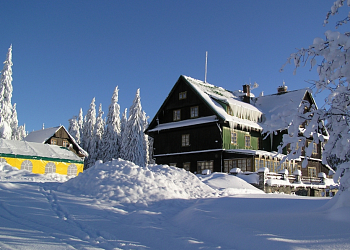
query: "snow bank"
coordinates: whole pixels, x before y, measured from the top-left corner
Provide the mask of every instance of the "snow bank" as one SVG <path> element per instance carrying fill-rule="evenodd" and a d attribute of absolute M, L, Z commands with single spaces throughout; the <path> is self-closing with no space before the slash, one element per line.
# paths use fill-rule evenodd
<path fill-rule="evenodd" d="M 119 159 L 104 163 L 98 162 L 92 167 L 70 180 L 60 186 L 59 190 L 65 192 L 87 195 L 99 199 L 117 201 L 121 203 L 134 203 L 147 204 L 151 202 L 167 199 L 191 199 L 213 197 L 218 197 L 218 192 L 200 181 L 195 175 L 183 169 L 172 167 L 165 165 L 149 165 L 145 167 L 138 166 L 131 162 Z"/>
<path fill-rule="evenodd" d="M 225 173 L 214 173 L 208 176 L 202 176 L 198 175 L 198 176 L 202 181 L 204 183 L 213 188 L 220 190 L 222 196 L 227 196 L 241 194 L 264 194 L 264 192 L 248 183 L 244 180 L 238 177 L 233 175 L 229 175 Z"/>

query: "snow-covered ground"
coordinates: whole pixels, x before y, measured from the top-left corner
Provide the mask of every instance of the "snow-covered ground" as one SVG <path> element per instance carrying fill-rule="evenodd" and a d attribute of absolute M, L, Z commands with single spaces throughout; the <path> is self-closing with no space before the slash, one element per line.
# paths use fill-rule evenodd
<path fill-rule="evenodd" d="M 292 196 L 280 194 L 266 194 L 234 176 L 218 173 L 206 176 L 196 176 L 181 169 L 165 166 L 153 165 L 143 168 L 122 160 L 115 160 L 104 164 L 100 162 L 74 179 L 59 175 L 39 175 L 16 169 L 6 165 L 0 165 L 0 249 L 172 249 L 350 249 L 350 208 L 345 201 L 341 207 L 337 207 L 336 199 Z"/>

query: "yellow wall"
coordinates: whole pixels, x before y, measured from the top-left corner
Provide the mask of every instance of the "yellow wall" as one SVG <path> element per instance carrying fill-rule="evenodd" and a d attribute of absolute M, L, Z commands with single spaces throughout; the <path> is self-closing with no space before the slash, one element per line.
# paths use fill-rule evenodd
<path fill-rule="evenodd" d="M 41 174 L 45 174 L 45 167 L 47 163 L 51 162 L 55 164 L 56 168 L 56 173 L 64 175 L 67 175 L 67 172 L 68 168 L 72 163 L 61 162 L 52 161 L 48 161 L 31 159 L 14 158 L 6 157 L 0 157 L 1 158 L 5 159 L 8 164 L 19 169 L 21 169 L 22 162 L 26 160 L 29 160 L 32 164 L 33 165 L 32 172 L 34 173 Z M 75 164 L 77 168 L 77 175 L 82 172 L 83 172 L 83 170 L 84 164 L 74 163 L 72 164 Z"/>

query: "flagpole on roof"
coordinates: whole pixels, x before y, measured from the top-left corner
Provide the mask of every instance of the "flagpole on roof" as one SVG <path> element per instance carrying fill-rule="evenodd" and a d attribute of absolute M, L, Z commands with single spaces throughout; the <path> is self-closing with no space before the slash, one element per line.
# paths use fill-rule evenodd
<path fill-rule="evenodd" d="M 208 55 L 208 51 L 206 51 L 206 55 L 205 66 L 205 79 L 204 81 L 206 84 L 207 80 L 207 69 Z"/>

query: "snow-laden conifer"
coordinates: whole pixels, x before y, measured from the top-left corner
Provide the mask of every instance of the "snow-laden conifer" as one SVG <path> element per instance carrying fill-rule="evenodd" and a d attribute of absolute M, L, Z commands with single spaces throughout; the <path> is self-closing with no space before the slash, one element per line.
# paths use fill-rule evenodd
<path fill-rule="evenodd" d="M 102 155 L 103 149 L 102 151 L 102 146 L 103 140 L 102 142 L 102 137 L 104 133 L 105 122 L 103 118 L 102 104 L 99 105 L 98 117 L 97 117 L 93 133 L 93 136 L 90 143 L 88 151 L 89 152 L 89 156 L 87 166 L 87 168 L 93 166 L 97 160 L 101 160 L 102 159 Z"/>
<path fill-rule="evenodd" d="M 82 141 L 82 145 L 81 145 L 85 151 L 86 150 L 90 155 L 89 149 L 91 140 L 92 140 L 94 130 L 96 121 L 96 111 L 95 98 L 93 98 L 84 120 L 83 131 L 82 135 L 83 135 Z"/>
<path fill-rule="evenodd" d="M 79 113 L 77 120 L 79 130 L 80 138 L 79 142 L 77 143 L 81 144 L 83 140 L 83 128 L 84 122 L 83 111 L 81 107 Z"/>
<path fill-rule="evenodd" d="M 25 128 L 25 124 L 20 126 L 19 126 L 17 131 L 19 132 L 17 132 L 18 136 L 18 140 L 23 140 L 28 134 Z"/>
<path fill-rule="evenodd" d="M 69 126 L 68 131 L 70 134 L 75 140 L 79 145 L 80 143 L 80 131 L 78 123 L 77 118 L 78 117 L 74 116 L 70 119 L 69 120 Z"/>
<path fill-rule="evenodd" d="M 18 129 L 18 121 L 16 107 L 16 103 L 15 103 L 12 108 L 10 122 L 11 129 L 12 131 L 11 140 L 19 140 Z"/>
<path fill-rule="evenodd" d="M 8 50 L 6 59 L 4 63 L 3 71 L 1 71 L 0 86 L 0 138 L 7 139 L 11 139 L 12 135 L 12 131 L 10 122 L 12 114 L 12 105 L 11 103 L 13 87 L 12 86 L 12 44 Z"/>
<path fill-rule="evenodd" d="M 145 147 L 145 136 L 144 132 L 145 128 L 145 114 L 142 110 L 140 96 L 140 89 L 138 89 L 135 98 L 131 107 L 129 111 L 130 113 L 126 126 L 123 133 L 123 146 L 122 153 L 123 151 L 122 157 L 126 160 L 132 161 L 137 165 L 141 166 L 145 166 L 147 162 L 147 150 Z"/>
<path fill-rule="evenodd" d="M 121 135 L 120 112 L 120 107 L 118 103 L 118 94 L 119 90 L 117 85 L 114 91 L 109 108 L 107 116 L 106 125 L 106 129 L 103 135 L 102 152 L 103 156 L 102 158 L 104 162 L 119 158 L 119 153 L 121 141 Z"/>

